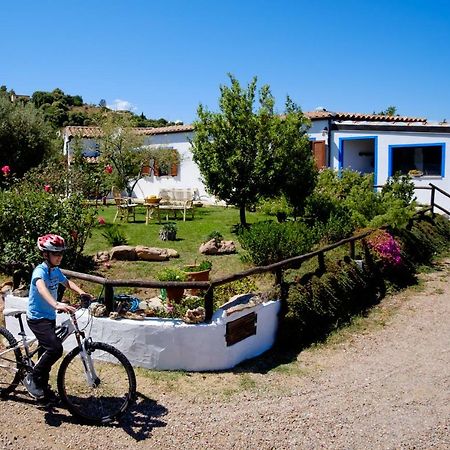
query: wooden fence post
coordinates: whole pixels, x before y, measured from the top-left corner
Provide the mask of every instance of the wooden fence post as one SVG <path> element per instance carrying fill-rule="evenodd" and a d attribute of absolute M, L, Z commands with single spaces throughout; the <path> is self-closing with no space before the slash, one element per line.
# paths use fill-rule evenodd
<path fill-rule="evenodd" d="M 205 304 L 205 322 L 210 322 L 212 318 L 214 308 L 213 301 L 213 286 L 210 286 L 207 290 L 205 294 L 204 300 Z"/>
<path fill-rule="evenodd" d="M 434 217 L 434 211 L 435 193 L 435 188 L 433 184 L 431 184 L 431 198 L 430 202 L 431 206 L 431 212 L 433 219 Z"/>
<path fill-rule="evenodd" d="M 325 259 L 324 252 L 320 252 L 318 255 L 319 270 L 321 271 L 325 271 Z"/>
<path fill-rule="evenodd" d="M 104 303 L 108 312 L 113 312 L 114 310 L 114 291 L 113 286 L 109 285 L 110 284 L 105 284 L 104 287 Z"/>
<path fill-rule="evenodd" d="M 352 241 L 349 243 L 350 247 L 350 258 L 355 259 L 355 241 Z"/>

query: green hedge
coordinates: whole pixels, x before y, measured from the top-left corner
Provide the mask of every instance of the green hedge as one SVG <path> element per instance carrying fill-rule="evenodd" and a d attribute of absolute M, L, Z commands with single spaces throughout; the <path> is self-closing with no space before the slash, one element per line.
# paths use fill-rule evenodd
<path fill-rule="evenodd" d="M 389 291 L 403 288 L 416 282 L 416 274 L 420 265 L 431 264 L 434 256 L 450 249 L 450 221 L 440 216 L 433 218 L 425 216 L 411 222 L 408 228 L 396 232 L 395 239 L 401 246 L 401 265 L 386 265 L 368 244 L 364 245 L 364 264 L 362 269 L 347 256 L 342 260 L 332 261 L 327 258 L 326 270 L 305 274 L 289 284 L 285 317 L 280 328 L 281 343 L 290 345 L 295 343 L 304 345 L 323 338 L 331 331 L 347 321 L 354 315 L 362 312 L 376 303 Z"/>

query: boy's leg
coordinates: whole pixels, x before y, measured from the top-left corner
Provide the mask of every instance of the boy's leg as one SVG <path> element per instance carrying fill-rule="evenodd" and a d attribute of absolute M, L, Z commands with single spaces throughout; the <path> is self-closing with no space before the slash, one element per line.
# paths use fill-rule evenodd
<path fill-rule="evenodd" d="M 33 370 L 33 378 L 39 388 L 46 390 L 48 384 L 51 367 L 63 354 L 63 347 L 60 340 L 55 333 L 56 321 L 47 319 L 38 319 L 36 320 L 28 320 L 28 325 L 37 338 L 39 343 L 45 351 L 40 357 Z"/>

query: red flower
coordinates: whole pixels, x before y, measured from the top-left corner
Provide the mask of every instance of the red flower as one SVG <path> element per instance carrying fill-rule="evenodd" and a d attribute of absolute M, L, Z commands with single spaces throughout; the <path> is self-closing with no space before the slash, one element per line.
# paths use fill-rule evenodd
<path fill-rule="evenodd" d="M 105 173 L 111 174 L 113 171 L 113 167 L 109 164 L 107 164 L 104 169 Z"/>
<path fill-rule="evenodd" d="M 47 185 L 44 185 L 44 190 L 47 192 L 51 192 L 52 190 L 51 186 L 49 184 L 45 184 Z"/>
<path fill-rule="evenodd" d="M 101 225 L 105 225 L 106 223 L 105 219 L 101 216 L 99 216 L 97 220 L 98 220 L 98 224 Z"/>
<path fill-rule="evenodd" d="M 2 171 L 4 176 L 8 176 L 10 173 L 10 167 L 9 165 L 5 165 L 1 168 L 1 172 Z"/>

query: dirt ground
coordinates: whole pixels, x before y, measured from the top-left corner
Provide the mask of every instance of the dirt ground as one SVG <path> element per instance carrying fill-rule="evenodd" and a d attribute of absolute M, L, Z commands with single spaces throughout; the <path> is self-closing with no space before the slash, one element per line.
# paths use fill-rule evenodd
<path fill-rule="evenodd" d="M 53 449 L 74 448 L 97 449 L 151 448 L 168 449 L 369 449 L 450 449 L 450 259 L 437 264 L 434 272 L 422 275 L 420 286 L 386 298 L 370 314 L 332 336 L 326 344 L 313 347 L 281 363 L 267 356 L 229 372 L 213 373 L 166 373 L 137 370 L 139 398 L 137 403 L 118 425 L 105 427 L 80 425 L 62 408 L 50 410 L 39 409 L 20 387 L 16 395 L 0 403 L 0 447 L 19 449 Z"/>

